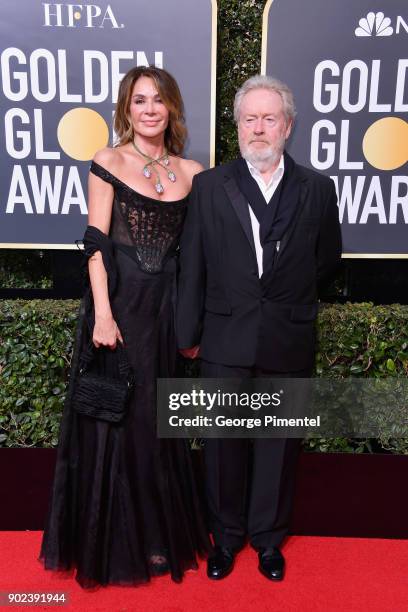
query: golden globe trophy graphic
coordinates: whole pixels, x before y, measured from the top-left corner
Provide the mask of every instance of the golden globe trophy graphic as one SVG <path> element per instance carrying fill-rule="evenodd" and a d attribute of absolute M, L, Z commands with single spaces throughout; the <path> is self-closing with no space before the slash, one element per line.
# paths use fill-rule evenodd
<path fill-rule="evenodd" d="M 408 160 L 408 123 L 403 119 L 396 117 L 386 117 L 374 122 L 367 130 L 364 136 L 362 147 L 364 155 L 369 164 L 380 170 L 388 171 L 395 170 L 403 166 Z"/>
<path fill-rule="evenodd" d="M 100 114 L 92 109 L 88 108 L 75 108 L 64 114 L 58 125 L 57 135 L 59 144 L 62 150 L 70 157 L 79 161 L 86 161 L 92 159 L 96 151 L 106 146 L 109 140 L 109 130 L 106 122 Z"/>

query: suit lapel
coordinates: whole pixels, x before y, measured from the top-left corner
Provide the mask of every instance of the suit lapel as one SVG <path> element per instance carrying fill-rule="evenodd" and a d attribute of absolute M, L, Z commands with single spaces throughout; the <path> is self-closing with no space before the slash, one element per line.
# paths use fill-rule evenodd
<path fill-rule="evenodd" d="M 224 187 L 231 204 L 235 211 L 245 234 L 255 255 L 256 253 L 251 223 L 247 198 L 240 190 L 236 179 L 234 170 L 225 175 L 225 180 Z M 295 228 L 301 211 L 306 200 L 308 191 L 306 179 L 301 174 L 295 162 L 293 162 L 295 166 L 293 173 L 294 175 L 291 187 L 286 197 L 295 198 L 297 201 L 296 210 L 289 226 L 287 230 L 281 239 L 279 251 L 277 255 L 277 260 L 286 247 Z M 240 163 L 240 160 L 236 160 L 234 164 Z"/>
<path fill-rule="evenodd" d="M 260 225 L 268 207 L 261 190 L 257 182 L 250 173 L 247 163 L 243 158 L 239 158 L 233 165 L 233 169 L 239 190 L 241 191 L 246 198 Z"/>
<path fill-rule="evenodd" d="M 234 176 L 228 175 L 225 180 L 224 187 L 231 204 L 234 209 L 237 216 L 247 238 L 254 253 L 256 253 L 249 211 L 248 203 L 246 198 L 239 189 Z"/>
<path fill-rule="evenodd" d="M 300 214 L 302 210 L 307 197 L 308 190 L 306 180 L 301 175 L 296 165 L 295 168 L 295 172 L 293 184 L 290 197 L 297 197 L 297 206 L 293 217 L 289 226 L 281 240 L 278 254 L 278 258 L 286 247 L 296 226 Z"/>

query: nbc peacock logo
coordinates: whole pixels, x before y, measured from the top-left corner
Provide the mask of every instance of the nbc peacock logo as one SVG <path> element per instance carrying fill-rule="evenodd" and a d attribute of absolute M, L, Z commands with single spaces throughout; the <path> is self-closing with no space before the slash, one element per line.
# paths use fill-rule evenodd
<path fill-rule="evenodd" d="M 355 36 L 360 37 L 384 37 L 391 36 L 394 31 L 391 25 L 391 19 L 385 16 L 383 12 L 369 12 L 367 15 L 359 20 L 359 24 L 355 31 Z"/>

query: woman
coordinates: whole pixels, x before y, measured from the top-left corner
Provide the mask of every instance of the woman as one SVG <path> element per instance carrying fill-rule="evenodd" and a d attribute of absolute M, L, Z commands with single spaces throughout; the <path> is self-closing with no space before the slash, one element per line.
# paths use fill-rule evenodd
<path fill-rule="evenodd" d="M 180 581 L 185 570 L 196 567 L 196 553 L 206 553 L 209 544 L 194 482 L 187 440 L 158 439 L 156 433 L 156 378 L 172 376 L 175 363 L 174 313 L 176 252 L 194 174 L 202 170 L 201 164 L 180 158 L 186 136 L 181 95 L 175 80 L 164 69 L 139 67 L 129 71 L 121 82 L 114 122 L 119 145 L 97 152 L 91 166 L 89 178 L 89 225 L 84 240 L 91 290 L 85 300 L 85 312 L 73 361 L 73 372 L 62 424 L 52 500 L 40 556 L 48 569 L 76 569 L 76 579 L 85 588 L 101 584 L 133 584 L 149 581 L 150 577 L 169 572 L 175 581 Z M 87 346 L 91 332 L 96 352 L 114 350 L 119 342 L 123 343 L 138 384 L 131 398 L 125 418 L 120 424 L 113 424 L 77 414 L 72 407 L 79 353 Z"/>

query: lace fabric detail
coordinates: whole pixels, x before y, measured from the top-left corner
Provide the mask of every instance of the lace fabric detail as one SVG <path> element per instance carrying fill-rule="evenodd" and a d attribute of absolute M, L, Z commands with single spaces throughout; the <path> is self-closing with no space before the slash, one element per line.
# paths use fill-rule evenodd
<path fill-rule="evenodd" d="M 120 201 L 120 205 L 124 219 L 128 227 L 132 242 L 136 249 L 137 258 L 142 269 L 148 272 L 157 272 L 161 270 L 166 259 L 175 253 L 184 219 L 185 211 L 185 206 L 157 203 L 144 202 L 143 205 Z"/>
<path fill-rule="evenodd" d="M 92 161 L 91 171 L 98 176 L 113 186 L 115 192 L 110 237 L 119 244 L 134 248 L 133 254 L 142 270 L 151 273 L 156 273 L 161 271 L 166 260 L 176 252 L 185 216 L 188 196 L 180 200 L 172 202 L 165 202 L 140 194 L 99 165 Z"/>

